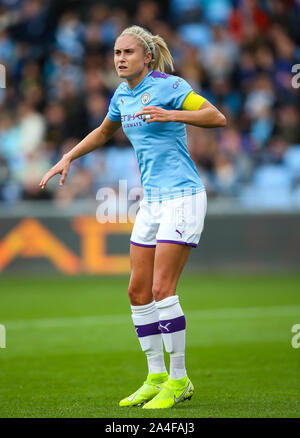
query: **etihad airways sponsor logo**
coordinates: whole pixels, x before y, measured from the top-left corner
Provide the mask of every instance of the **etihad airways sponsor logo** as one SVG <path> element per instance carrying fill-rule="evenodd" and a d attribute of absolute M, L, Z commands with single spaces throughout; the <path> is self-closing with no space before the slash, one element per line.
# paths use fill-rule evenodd
<path fill-rule="evenodd" d="M 121 116 L 121 120 L 123 128 L 140 127 L 144 124 L 146 120 L 145 115 L 141 115 L 137 116 L 134 114 L 124 114 L 122 115 Z M 143 118 L 144 116 L 144 120 Z"/>
<path fill-rule="evenodd" d="M 124 114 L 122 115 L 121 116 L 121 122 L 125 122 L 136 121 L 137 119 L 141 120 L 143 119 L 143 115 L 136 116 L 135 114 Z"/>

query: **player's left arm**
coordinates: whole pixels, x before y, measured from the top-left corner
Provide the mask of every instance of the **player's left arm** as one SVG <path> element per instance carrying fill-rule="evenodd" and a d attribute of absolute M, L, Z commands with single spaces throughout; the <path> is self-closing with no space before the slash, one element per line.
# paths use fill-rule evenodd
<path fill-rule="evenodd" d="M 180 110 L 168 110 L 158 107 L 145 107 L 140 111 L 135 116 L 144 115 L 148 124 L 154 122 L 179 122 L 201 127 L 210 128 L 226 126 L 227 122 L 225 116 L 213 105 L 201 96 L 192 91 L 188 95 L 185 99 Z"/>

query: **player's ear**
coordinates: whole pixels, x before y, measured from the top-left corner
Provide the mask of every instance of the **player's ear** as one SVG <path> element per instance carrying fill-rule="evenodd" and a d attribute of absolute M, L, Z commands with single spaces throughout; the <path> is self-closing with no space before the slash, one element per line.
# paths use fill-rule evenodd
<path fill-rule="evenodd" d="M 145 54 L 144 60 L 145 64 L 148 64 L 148 68 L 152 58 L 152 54 L 151 52 L 149 53 L 146 55 Z"/>

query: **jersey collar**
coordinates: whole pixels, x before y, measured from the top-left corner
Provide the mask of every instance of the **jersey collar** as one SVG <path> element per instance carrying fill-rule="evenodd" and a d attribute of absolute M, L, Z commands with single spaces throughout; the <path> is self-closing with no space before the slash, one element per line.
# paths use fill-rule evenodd
<path fill-rule="evenodd" d="M 139 90 L 142 86 L 148 77 L 149 76 L 154 72 L 151 70 L 133 89 L 130 88 L 126 80 L 126 85 L 128 89 L 128 91 L 132 93 L 133 94 L 134 94 L 139 91 Z"/>

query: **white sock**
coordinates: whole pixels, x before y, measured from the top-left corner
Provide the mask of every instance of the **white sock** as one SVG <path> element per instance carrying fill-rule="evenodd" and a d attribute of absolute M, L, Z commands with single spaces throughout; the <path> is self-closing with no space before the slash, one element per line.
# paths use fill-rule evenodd
<path fill-rule="evenodd" d="M 148 364 L 148 374 L 158 373 L 167 372 L 166 369 L 164 359 L 164 355 L 162 351 L 161 353 L 155 354 L 154 355 L 148 354 L 146 353 Z"/>
<path fill-rule="evenodd" d="M 159 314 L 159 319 L 162 336 L 166 351 L 170 354 L 170 377 L 174 379 L 181 379 L 186 375 L 185 362 L 185 330 L 186 324 L 185 317 L 179 302 L 179 298 L 177 295 L 171 296 L 155 303 Z"/>
<path fill-rule="evenodd" d="M 148 304 L 140 306 L 135 306 L 131 305 L 132 314 L 132 318 L 135 328 L 142 350 L 146 353 L 148 364 L 148 374 L 166 372 L 164 358 L 162 336 L 159 327 L 159 317 L 154 301 Z"/>

